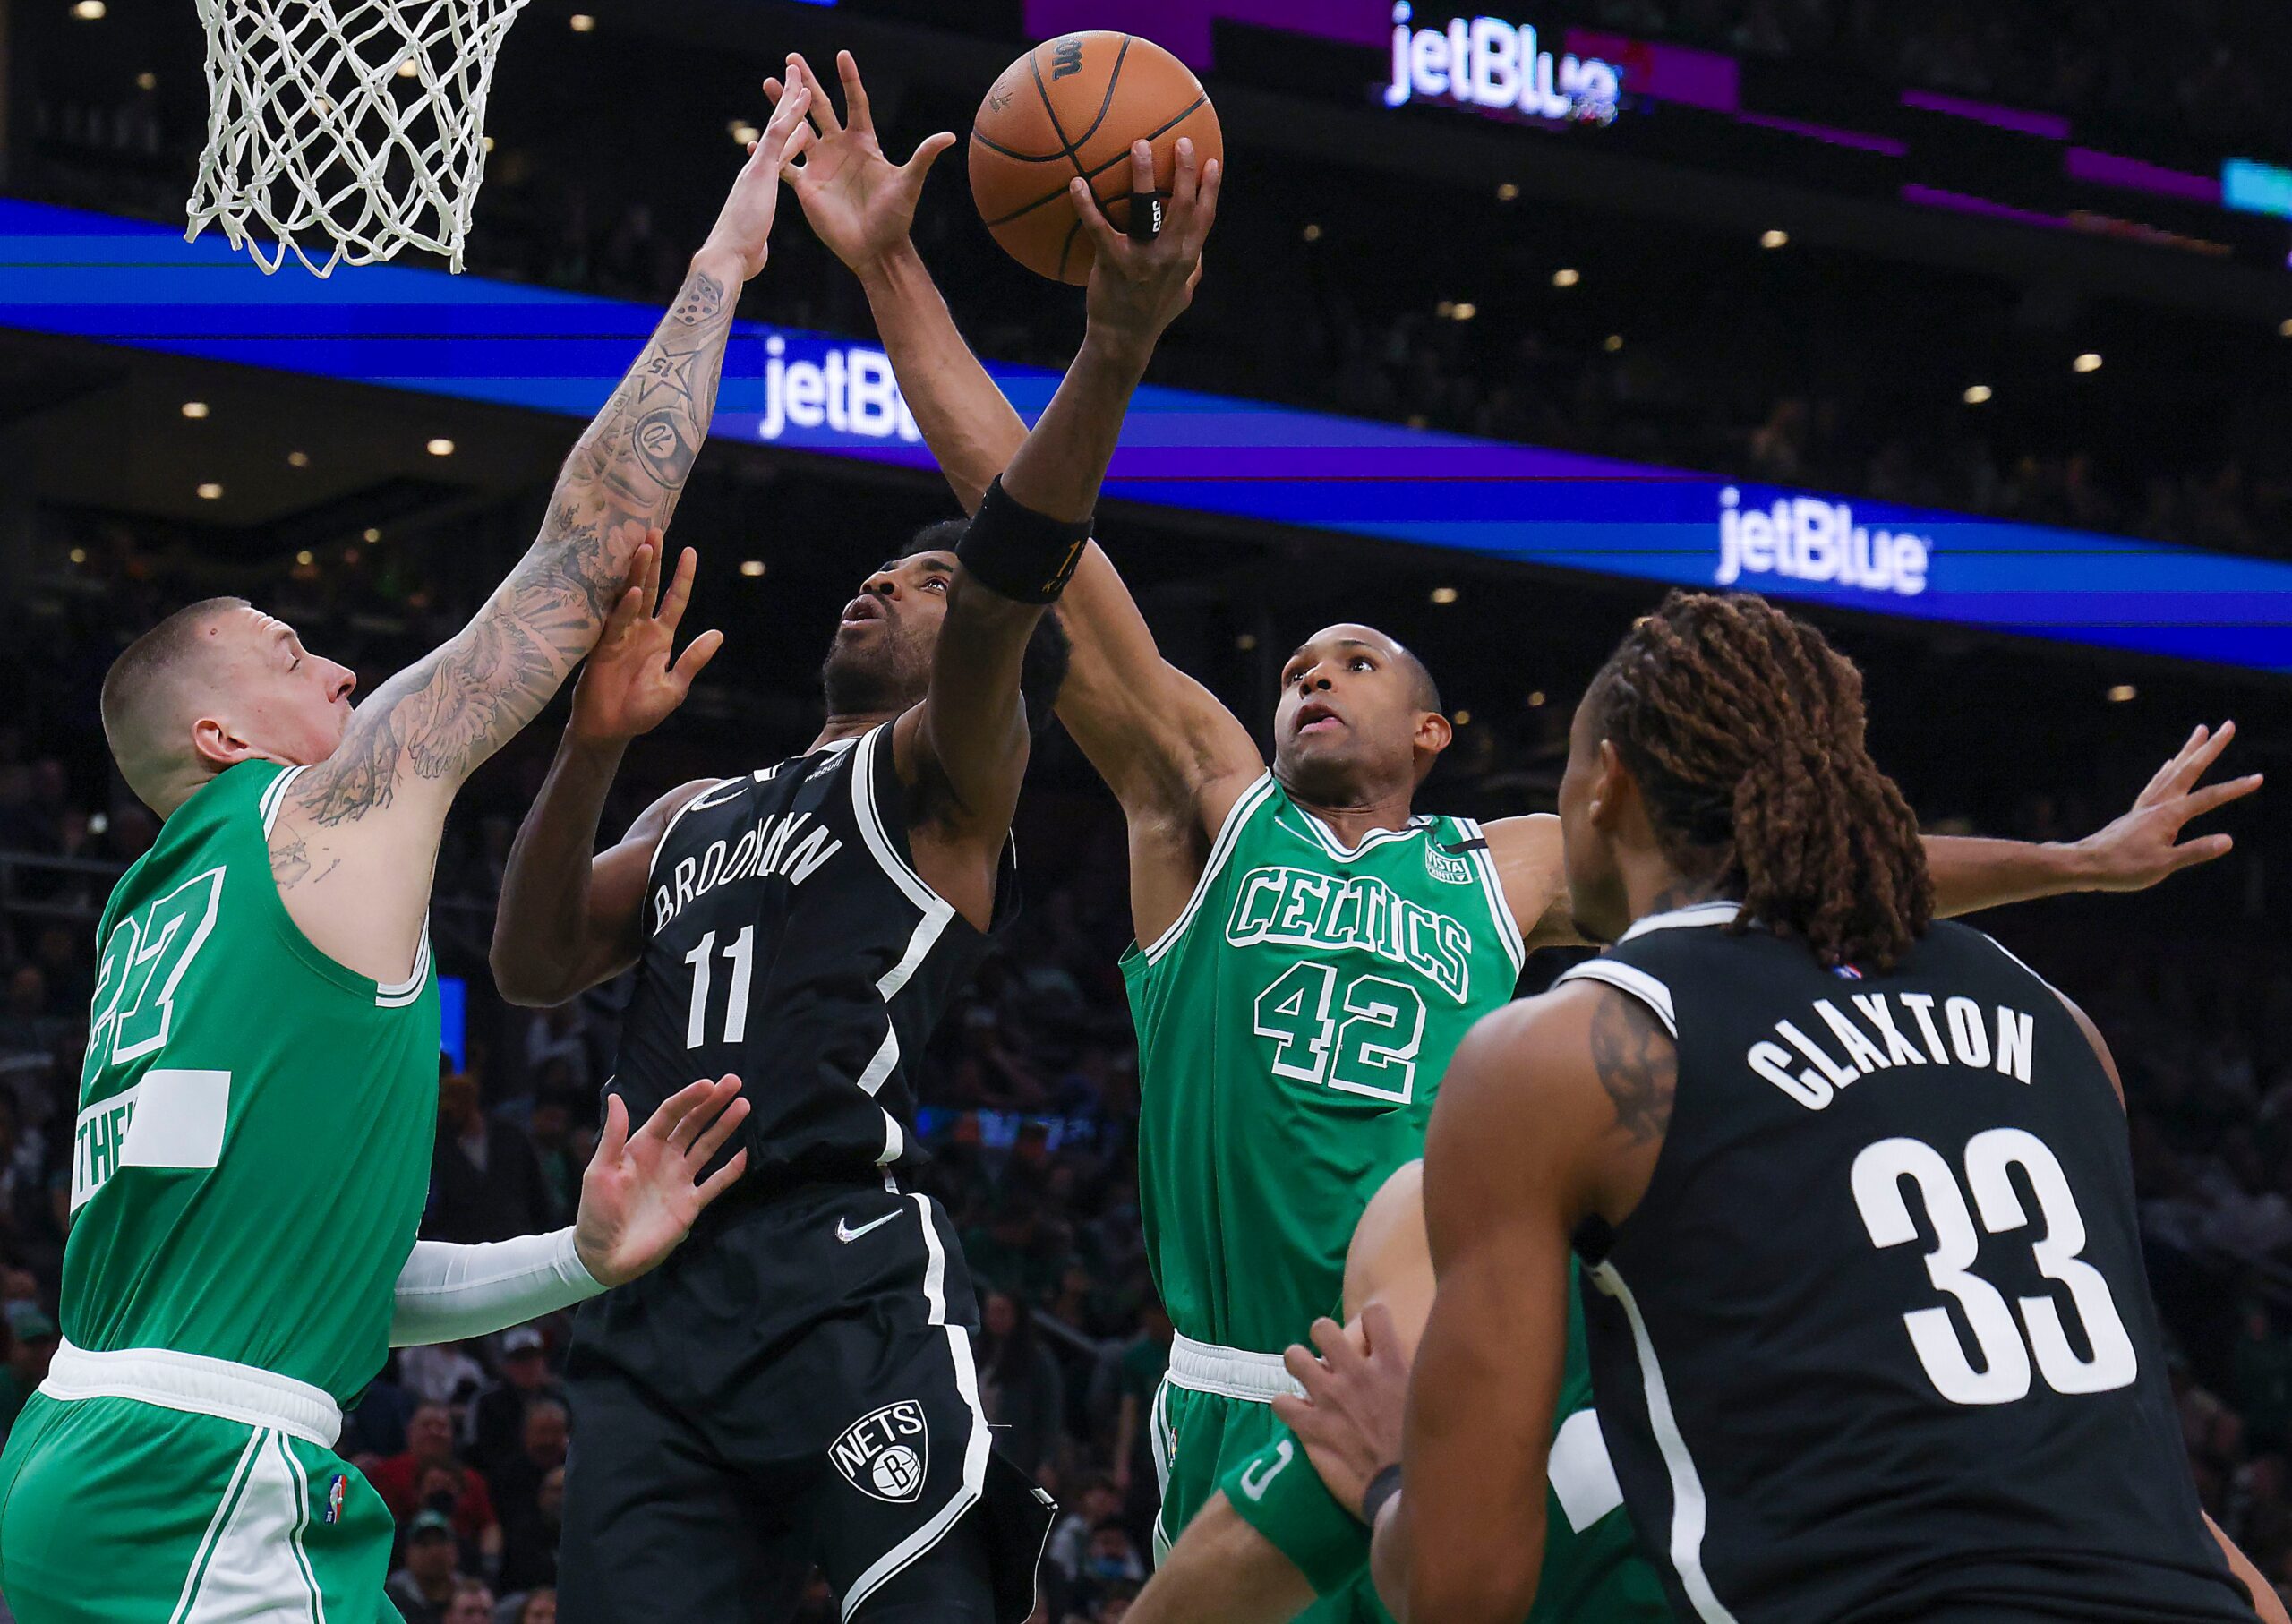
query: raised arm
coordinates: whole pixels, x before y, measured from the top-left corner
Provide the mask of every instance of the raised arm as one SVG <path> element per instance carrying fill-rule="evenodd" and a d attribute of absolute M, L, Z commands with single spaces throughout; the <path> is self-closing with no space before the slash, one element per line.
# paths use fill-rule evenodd
<path fill-rule="evenodd" d="M 2220 833 L 2182 840 L 2186 824 L 2262 788 L 2261 774 L 2207 785 L 2201 781 L 2236 733 L 2232 721 L 2215 730 L 2201 725 L 2152 777 L 2127 812 L 2093 833 L 2073 842 L 2045 842 L 1932 835 L 1923 842 L 1935 889 L 1937 916 L 1952 917 L 2030 900 L 2082 891 L 2127 892 L 2143 890 L 2184 869 L 2217 859 L 2233 849 L 2233 837 Z M 1569 910 L 1557 817 L 1536 815 L 1492 821 L 1485 829 L 1510 908 L 1530 948 L 1581 944 Z"/>
<path fill-rule="evenodd" d="M 539 536 L 466 627 L 445 645 L 392 679 L 356 710 L 336 752 L 295 778 L 270 833 L 275 868 L 283 847 L 300 858 L 282 869 L 281 892 L 292 916 L 319 946 L 353 968 L 388 980 L 403 975 L 419 941 L 439 833 L 459 784 L 536 714 L 596 640 L 648 530 L 667 524 L 707 430 L 738 291 L 765 263 L 783 158 L 809 141 L 801 91 L 783 101 L 736 184 L 674 303 L 613 396 L 582 436 L 563 466 Z"/>
<path fill-rule="evenodd" d="M 1113 565 L 1095 542 L 1087 546 L 1058 607 L 1073 649 L 1056 714 L 1129 813 L 1133 832 L 1133 879 L 1142 937 L 1150 940 L 1182 910 L 1219 823 L 1264 765 L 1249 731 L 1201 684 L 1167 662 Z M 893 165 L 878 145 L 864 86 L 850 52 L 837 56 L 846 109 L 840 123 L 828 115 L 817 145 L 787 175 L 813 229 L 860 279 L 906 403 L 965 511 L 975 511 L 988 485 L 1006 468 L 1026 436 L 1026 426 L 968 347 L 909 234 L 914 208 L 928 167 L 956 139 L 944 132 L 925 140 L 904 165 Z M 812 90 L 815 115 L 830 99 L 801 57 L 791 57 L 790 74 Z"/>
<path fill-rule="evenodd" d="M 716 781 L 684 783 L 646 808 L 619 843 L 601 853 L 594 850 L 603 805 L 629 742 L 672 714 L 723 640 L 720 632 L 705 631 L 672 661 L 673 644 L 697 570 L 696 554 L 685 549 L 665 594 L 660 590 L 658 533 L 639 551 L 626 591 L 576 685 L 570 716 L 543 786 L 517 833 L 503 878 L 490 957 L 498 989 L 512 1004 L 543 1007 L 557 1004 L 629 967 L 642 948 L 641 911 L 654 852 L 671 816 Z"/>
<path fill-rule="evenodd" d="M 945 895 L 978 923 L 990 898 L 994 861 L 1007 833 L 1027 756 L 1027 725 L 1018 680 L 1024 649 L 1037 621 L 1066 585 L 1082 547 L 1127 405 L 1163 329 L 1190 302 L 1215 209 L 1220 171 L 1216 160 L 1198 165 L 1190 141 L 1181 141 L 1164 229 L 1151 241 L 1135 242 L 1111 227 L 1078 179 L 1073 194 L 1099 253 L 1088 290 L 1086 331 L 1081 349 L 1037 423 L 983 499 L 958 551 L 959 564 L 924 700 L 896 723 L 893 742 L 902 779 L 923 791 L 919 824 L 932 846 L 968 851 L 956 883 L 970 893 L 974 874 L 988 887 L 983 894 Z M 1141 141 L 1132 153 L 1139 184 L 1152 189 L 1151 150 Z"/>

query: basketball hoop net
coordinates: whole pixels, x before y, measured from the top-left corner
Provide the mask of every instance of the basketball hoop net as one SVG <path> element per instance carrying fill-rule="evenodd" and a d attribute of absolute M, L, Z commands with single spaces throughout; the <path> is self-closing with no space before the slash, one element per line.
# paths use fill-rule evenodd
<path fill-rule="evenodd" d="M 206 34 L 210 114 L 208 139 L 189 208 L 188 239 L 218 221 L 234 248 L 244 246 L 268 275 L 291 252 L 318 277 L 338 265 L 387 261 L 409 245 L 440 254 L 458 273 L 484 166 L 483 119 L 492 72 L 503 39 L 526 0 L 197 0 Z M 254 227 L 277 238 L 268 258 Z"/>

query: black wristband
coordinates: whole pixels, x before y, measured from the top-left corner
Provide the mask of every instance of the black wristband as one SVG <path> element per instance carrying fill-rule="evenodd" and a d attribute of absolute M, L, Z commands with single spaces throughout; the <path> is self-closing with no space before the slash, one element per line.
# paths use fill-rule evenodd
<path fill-rule="evenodd" d="M 1005 493 L 999 476 L 990 484 L 955 551 L 967 571 L 996 594 L 1019 603 L 1046 604 L 1056 601 L 1071 577 L 1093 529 L 1093 521 L 1066 522 L 1035 512 Z"/>
<path fill-rule="evenodd" d="M 1364 1492 L 1361 1514 L 1361 1520 L 1373 1530 L 1383 1505 L 1400 1493 L 1402 1487 L 1402 1466 L 1398 1461 L 1382 1468 L 1372 1478 Z"/>

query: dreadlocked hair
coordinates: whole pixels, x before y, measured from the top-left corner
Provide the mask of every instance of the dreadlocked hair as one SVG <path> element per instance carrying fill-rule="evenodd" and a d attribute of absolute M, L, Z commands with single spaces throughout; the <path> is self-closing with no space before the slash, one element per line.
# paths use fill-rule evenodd
<path fill-rule="evenodd" d="M 1751 595 L 1674 593 L 1627 635 L 1593 683 L 1596 718 L 1642 790 L 1665 854 L 1687 874 L 1741 902 L 1733 930 L 1756 925 L 1805 941 L 1826 964 L 1862 963 L 1884 970 L 1898 962 L 1933 920 L 1934 894 L 1916 822 L 1900 791 L 1868 755 L 1860 671 L 1814 628 Z"/>

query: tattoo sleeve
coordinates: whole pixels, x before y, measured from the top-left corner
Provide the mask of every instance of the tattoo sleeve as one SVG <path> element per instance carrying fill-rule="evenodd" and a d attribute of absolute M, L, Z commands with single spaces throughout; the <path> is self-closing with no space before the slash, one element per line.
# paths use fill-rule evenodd
<path fill-rule="evenodd" d="M 1592 1017 L 1589 1038 L 1595 1072 L 1615 1110 L 1618 1128 L 1637 1146 L 1655 1142 L 1667 1132 L 1676 1089 L 1679 1059 L 1675 1042 L 1638 1000 L 1622 993 L 1605 992 Z"/>
<path fill-rule="evenodd" d="M 449 643 L 397 677 L 356 710 L 341 747 L 298 788 L 297 799 L 316 823 L 337 825 L 391 804 L 406 775 L 453 788 L 537 714 L 594 645 L 648 528 L 668 525 L 712 418 L 738 286 L 697 265 L 640 356 L 567 457 L 538 538 L 471 622 Z"/>

